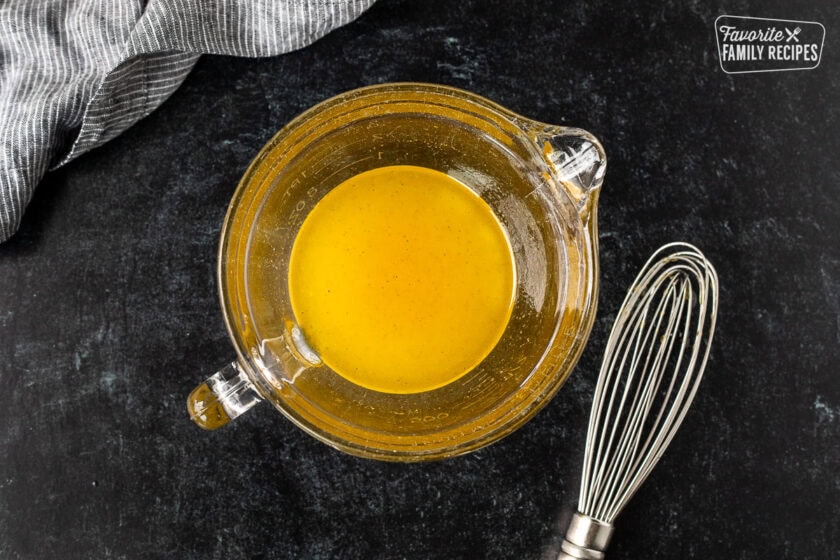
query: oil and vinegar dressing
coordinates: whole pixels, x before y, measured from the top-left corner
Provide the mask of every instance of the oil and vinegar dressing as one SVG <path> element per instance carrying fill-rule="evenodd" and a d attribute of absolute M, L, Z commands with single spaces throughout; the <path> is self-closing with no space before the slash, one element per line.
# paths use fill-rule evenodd
<path fill-rule="evenodd" d="M 401 165 L 378 168 L 357 175 L 338 185 L 314 206 L 297 234 L 291 254 L 288 282 L 293 313 L 307 341 L 329 367 L 352 383 L 378 391 L 403 394 L 432 390 L 453 382 L 479 364 L 495 346 L 504 331 L 512 311 L 516 282 L 513 255 L 506 232 L 487 203 L 461 182 L 441 172 L 416 166 Z"/>

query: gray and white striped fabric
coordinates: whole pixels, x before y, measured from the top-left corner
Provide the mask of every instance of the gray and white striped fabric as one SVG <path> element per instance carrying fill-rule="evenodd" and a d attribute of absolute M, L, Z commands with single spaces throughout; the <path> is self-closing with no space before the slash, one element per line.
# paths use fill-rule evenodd
<path fill-rule="evenodd" d="M 182 83 L 202 53 L 257 57 L 275 55 L 301 48 L 360 15 L 375 0 L 6 0 L 0 4 L 0 243 L 8 239 L 16 230 L 34 189 L 47 170 L 59 166 L 118 135 L 160 105 Z"/>

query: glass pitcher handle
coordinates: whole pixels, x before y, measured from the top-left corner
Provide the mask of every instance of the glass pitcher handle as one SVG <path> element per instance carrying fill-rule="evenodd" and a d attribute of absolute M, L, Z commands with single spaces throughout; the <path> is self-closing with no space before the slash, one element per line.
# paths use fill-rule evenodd
<path fill-rule="evenodd" d="M 203 429 L 210 430 L 218 429 L 245 412 L 262 400 L 238 362 L 233 362 L 209 378 L 190 393 L 187 402 L 188 411 L 192 420 Z"/>

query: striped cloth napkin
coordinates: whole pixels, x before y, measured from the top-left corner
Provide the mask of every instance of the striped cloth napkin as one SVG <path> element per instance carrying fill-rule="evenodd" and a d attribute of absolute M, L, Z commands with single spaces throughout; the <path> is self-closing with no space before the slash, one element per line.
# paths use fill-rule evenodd
<path fill-rule="evenodd" d="M 10 0 L 0 3 L 0 242 L 5 241 L 15 232 L 34 189 L 47 170 L 58 166 L 113 138 L 156 108 L 182 83 L 202 53 L 256 57 L 280 54 L 301 48 L 360 15 L 375 0 Z"/>

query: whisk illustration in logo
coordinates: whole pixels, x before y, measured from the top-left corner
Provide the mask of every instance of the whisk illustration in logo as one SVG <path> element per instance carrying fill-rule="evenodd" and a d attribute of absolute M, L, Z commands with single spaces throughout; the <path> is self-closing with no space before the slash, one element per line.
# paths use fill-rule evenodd
<path fill-rule="evenodd" d="M 825 36 L 825 27 L 818 22 L 721 15 L 715 21 L 715 27 L 720 64 L 723 71 L 727 73 L 740 73 L 814 69 L 819 65 Z"/>

